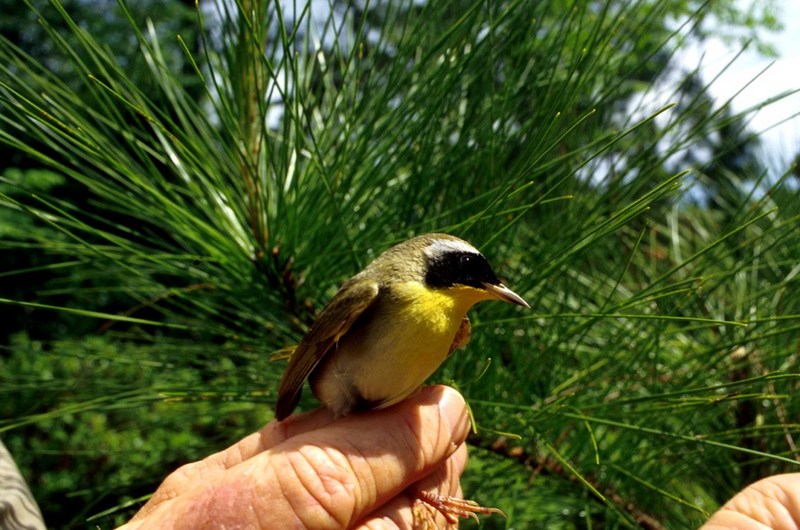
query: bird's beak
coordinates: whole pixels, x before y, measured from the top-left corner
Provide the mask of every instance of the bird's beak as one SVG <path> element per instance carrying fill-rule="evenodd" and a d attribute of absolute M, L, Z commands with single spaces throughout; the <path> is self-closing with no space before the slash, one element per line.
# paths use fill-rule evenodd
<path fill-rule="evenodd" d="M 497 284 L 483 283 L 484 289 L 496 298 L 501 300 L 522 306 L 526 308 L 530 308 L 529 304 L 524 299 L 514 292 L 502 284 Z"/>

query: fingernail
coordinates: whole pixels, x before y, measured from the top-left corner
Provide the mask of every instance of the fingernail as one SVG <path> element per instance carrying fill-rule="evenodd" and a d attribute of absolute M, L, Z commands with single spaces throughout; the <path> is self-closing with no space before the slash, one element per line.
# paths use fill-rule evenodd
<path fill-rule="evenodd" d="M 466 406 L 464 399 L 458 392 L 449 387 L 444 387 L 443 395 L 439 401 L 440 412 L 447 421 L 453 443 L 460 444 L 466 439 L 469 427 L 469 423 Z"/>

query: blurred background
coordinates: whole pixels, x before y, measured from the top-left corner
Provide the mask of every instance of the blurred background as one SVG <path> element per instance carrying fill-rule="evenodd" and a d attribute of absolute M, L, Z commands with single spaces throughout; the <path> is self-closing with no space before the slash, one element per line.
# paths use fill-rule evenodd
<path fill-rule="evenodd" d="M 529 312 L 491 303 L 472 310 L 473 342 L 450 359 L 432 380 L 456 386 L 467 398 L 477 423 L 464 484 L 466 497 L 503 509 L 509 518 L 485 518 L 482 528 L 695 528 L 740 487 L 768 474 L 798 470 L 800 282 L 798 70 L 792 62 L 792 0 L 463 1 L 337 2 L 122 0 L 0 0 L 0 438 L 14 456 L 52 528 L 108 528 L 127 520 L 171 470 L 230 445 L 270 420 L 284 361 L 270 359 L 276 351 L 297 341 L 340 283 L 394 243 L 423 232 L 446 230 L 480 247 L 506 283 L 532 304 Z M 306 391 L 303 409 L 317 406 Z"/>

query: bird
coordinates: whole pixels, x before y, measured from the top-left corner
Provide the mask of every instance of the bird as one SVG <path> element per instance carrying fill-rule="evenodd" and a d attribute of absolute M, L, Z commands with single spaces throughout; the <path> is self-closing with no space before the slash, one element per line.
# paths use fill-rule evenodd
<path fill-rule="evenodd" d="M 318 315 L 301 341 L 294 349 L 279 386 L 275 417 L 279 422 L 290 416 L 298 404 L 304 383 L 308 379 L 313 394 L 336 418 L 363 411 L 388 407 L 415 393 L 442 363 L 456 350 L 466 345 L 472 335 L 467 312 L 476 303 L 486 300 L 499 300 L 528 308 L 528 303 L 500 281 L 487 260 L 473 245 L 457 237 L 443 233 L 432 233 L 411 238 L 388 249 L 358 273 L 346 281 Z M 433 498 L 425 492 L 419 498 L 444 514 L 449 523 L 453 523 L 454 516 L 474 516 L 474 512 L 495 513 L 498 509 L 482 507 L 471 501 Z"/>

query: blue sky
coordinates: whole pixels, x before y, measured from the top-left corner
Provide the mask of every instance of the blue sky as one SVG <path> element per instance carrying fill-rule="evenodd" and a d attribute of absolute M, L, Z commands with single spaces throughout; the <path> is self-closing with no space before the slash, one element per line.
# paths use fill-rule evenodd
<path fill-rule="evenodd" d="M 742 111 L 782 92 L 800 89 L 800 0 L 776 0 L 780 20 L 784 29 L 779 33 L 765 33 L 764 40 L 774 46 L 780 55 L 777 59 L 762 56 L 754 49 L 745 51 L 711 87 L 712 93 L 721 103 L 733 97 L 732 106 L 735 111 Z M 800 99 L 799 92 L 761 110 L 751 118 L 751 129 L 762 134 L 766 160 L 782 169 L 800 152 Z M 700 65 L 705 79 L 710 80 L 730 62 L 740 50 L 739 46 L 712 38 L 701 45 L 686 51 L 684 58 L 687 68 Z M 776 125 L 788 118 L 784 123 Z"/>

